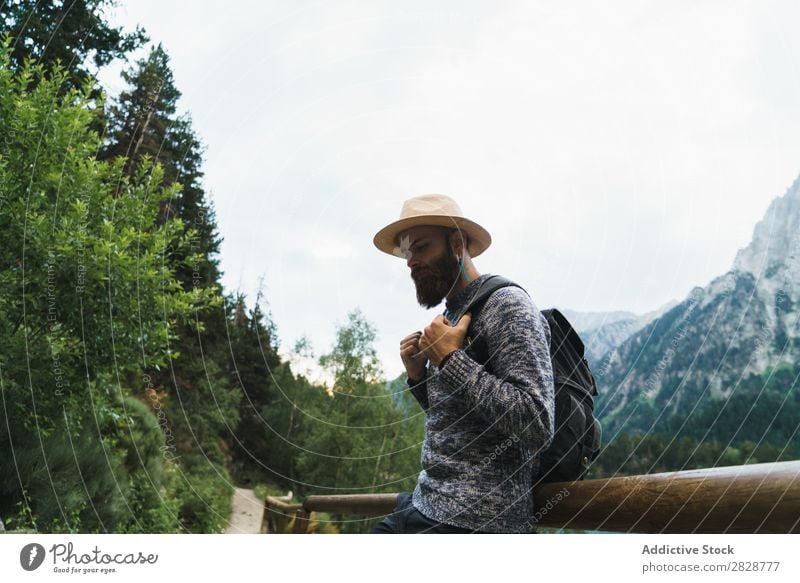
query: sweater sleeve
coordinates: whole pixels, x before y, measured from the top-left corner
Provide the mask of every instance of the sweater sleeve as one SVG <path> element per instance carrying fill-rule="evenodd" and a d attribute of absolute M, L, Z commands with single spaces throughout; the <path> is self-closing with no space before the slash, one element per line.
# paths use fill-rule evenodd
<path fill-rule="evenodd" d="M 416 399 L 424 411 L 427 411 L 429 407 L 426 378 L 424 378 L 415 384 L 408 379 L 405 381 L 410 388 L 410 392 Z"/>
<path fill-rule="evenodd" d="M 524 290 L 516 287 L 504 287 L 492 294 L 485 304 L 479 315 L 492 363 L 492 373 L 488 372 L 462 349 L 454 353 L 440 372 L 442 382 L 448 389 L 462 391 L 470 406 L 488 423 L 508 436 L 516 436 L 535 450 L 544 449 L 552 442 L 554 430 L 554 386 L 550 348 L 550 332 L 547 321 Z"/>

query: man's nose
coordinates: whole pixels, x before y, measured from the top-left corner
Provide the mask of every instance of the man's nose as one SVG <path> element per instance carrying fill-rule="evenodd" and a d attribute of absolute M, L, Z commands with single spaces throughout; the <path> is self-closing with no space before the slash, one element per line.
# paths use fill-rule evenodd
<path fill-rule="evenodd" d="M 413 254 L 412 254 L 407 261 L 407 266 L 411 269 L 415 268 L 420 263 L 418 259 L 417 260 Z"/>

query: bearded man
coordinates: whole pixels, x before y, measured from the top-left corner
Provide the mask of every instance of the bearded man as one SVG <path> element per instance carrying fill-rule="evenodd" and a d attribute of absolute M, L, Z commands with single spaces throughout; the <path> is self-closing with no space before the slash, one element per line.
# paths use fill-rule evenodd
<path fill-rule="evenodd" d="M 427 416 L 422 451 L 422 469 L 414 492 L 401 492 L 394 511 L 372 529 L 372 533 L 530 533 L 535 532 L 533 485 L 542 451 L 552 442 L 554 429 L 554 387 L 550 348 L 550 331 L 547 322 L 525 290 L 511 285 L 492 292 L 475 319 L 466 310 L 489 274 L 480 275 L 472 261 L 491 245 L 491 235 L 477 223 L 465 217 L 454 199 L 441 195 L 424 195 L 405 201 L 399 219 L 377 232 L 373 242 L 379 250 L 406 260 L 420 306 L 433 309 L 446 299 L 446 310 L 422 330 L 413 332 L 400 341 L 400 356 L 407 372 L 409 388 Z M 491 368 L 478 362 L 467 341 L 482 336 L 490 356 Z"/>

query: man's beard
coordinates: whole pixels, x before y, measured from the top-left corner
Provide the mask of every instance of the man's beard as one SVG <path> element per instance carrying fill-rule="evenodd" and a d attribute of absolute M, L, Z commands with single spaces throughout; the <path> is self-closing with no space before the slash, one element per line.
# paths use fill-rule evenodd
<path fill-rule="evenodd" d="M 411 275 L 416 287 L 417 299 L 420 305 L 426 308 L 432 308 L 440 304 L 457 283 L 460 273 L 460 266 L 455 257 L 445 250 L 441 256 L 435 259 L 428 265 L 412 271 Z"/>

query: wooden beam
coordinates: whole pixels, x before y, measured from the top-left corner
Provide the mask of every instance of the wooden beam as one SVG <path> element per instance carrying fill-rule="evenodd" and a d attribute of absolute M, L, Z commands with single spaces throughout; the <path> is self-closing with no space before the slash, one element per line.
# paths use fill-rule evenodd
<path fill-rule="evenodd" d="M 388 494 L 365 494 L 343 495 L 314 495 L 306 497 L 303 506 L 307 511 L 328 512 L 338 512 L 366 516 L 381 516 L 391 513 L 396 506 L 398 493 Z"/>
<path fill-rule="evenodd" d="M 800 460 L 672 472 L 615 478 L 544 484 L 536 488 L 534 497 L 538 524 L 544 527 L 621 532 L 658 533 L 800 533 Z M 333 512 L 367 516 L 384 516 L 396 507 L 397 493 L 389 494 L 323 495 L 308 496 L 303 505 L 306 511 Z"/>
<path fill-rule="evenodd" d="M 290 520 L 295 516 L 298 511 L 303 511 L 303 504 L 290 504 L 291 497 L 282 497 L 266 496 L 265 501 L 265 507 L 267 510 L 266 522 L 268 527 L 261 529 L 268 531 L 269 518 L 269 514 L 272 513 L 274 517 L 275 527 L 275 532 L 281 534 L 287 531 Z"/>
<path fill-rule="evenodd" d="M 278 498 L 271 496 L 266 496 L 265 503 L 266 505 L 275 509 L 282 512 L 289 513 L 293 513 L 300 509 L 304 508 L 302 504 L 291 504 L 283 501 Z"/>
<path fill-rule="evenodd" d="M 791 461 L 673 472 L 606 479 L 547 484 L 535 489 L 535 506 L 540 516 L 538 525 L 559 528 L 647 533 L 800 533 L 800 461 Z"/>

